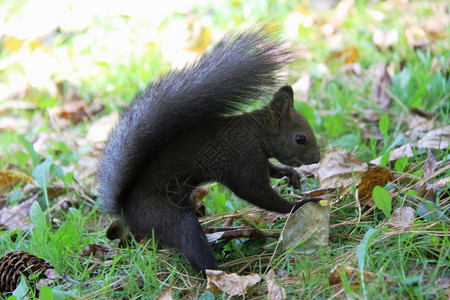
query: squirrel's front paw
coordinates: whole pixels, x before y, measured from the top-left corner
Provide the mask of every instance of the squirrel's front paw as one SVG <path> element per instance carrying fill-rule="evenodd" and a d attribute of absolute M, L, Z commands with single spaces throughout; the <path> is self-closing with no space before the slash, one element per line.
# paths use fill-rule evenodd
<path fill-rule="evenodd" d="M 310 198 L 305 198 L 300 201 L 294 203 L 294 210 L 292 211 L 296 211 L 297 210 L 305 204 L 309 202 L 320 203 L 318 202 L 324 199 L 317 197 L 312 197 Z"/>
<path fill-rule="evenodd" d="M 290 167 L 285 167 L 287 168 L 283 168 L 283 176 L 287 177 L 288 179 L 288 184 L 294 188 L 297 189 L 299 189 L 301 185 L 300 184 L 301 177 L 299 173 L 294 170 L 294 169 Z"/>

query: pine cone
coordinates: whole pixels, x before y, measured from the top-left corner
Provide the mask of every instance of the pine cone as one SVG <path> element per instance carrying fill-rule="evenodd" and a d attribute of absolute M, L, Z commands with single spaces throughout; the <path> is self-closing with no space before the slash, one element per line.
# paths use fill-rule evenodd
<path fill-rule="evenodd" d="M 10 252 L 4 255 L 0 260 L 0 293 L 10 292 L 14 291 L 20 282 L 21 278 L 21 273 L 23 274 L 28 278 L 37 273 L 42 271 L 39 275 L 39 279 L 47 278 L 44 271 L 55 268 L 44 260 L 34 255 L 21 251 L 17 252 Z"/>

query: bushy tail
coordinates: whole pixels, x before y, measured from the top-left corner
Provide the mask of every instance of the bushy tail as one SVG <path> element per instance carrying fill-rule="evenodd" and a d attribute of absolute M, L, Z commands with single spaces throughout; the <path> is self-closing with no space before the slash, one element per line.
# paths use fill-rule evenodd
<path fill-rule="evenodd" d="M 122 112 L 118 124 L 111 134 L 105 148 L 99 167 L 99 176 L 100 194 L 105 206 L 112 213 L 119 214 L 120 208 L 121 196 L 139 174 L 147 161 L 171 140 L 199 126 L 205 126 L 216 118 L 240 111 L 242 106 L 272 90 L 279 80 L 279 72 L 292 58 L 291 52 L 281 43 L 276 41 L 262 30 L 253 30 L 230 36 L 222 40 L 210 51 L 205 53 L 198 61 L 180 70 L 172 72 L 150 84 L 143 93 L 138 95 L 127 109 Z"/>

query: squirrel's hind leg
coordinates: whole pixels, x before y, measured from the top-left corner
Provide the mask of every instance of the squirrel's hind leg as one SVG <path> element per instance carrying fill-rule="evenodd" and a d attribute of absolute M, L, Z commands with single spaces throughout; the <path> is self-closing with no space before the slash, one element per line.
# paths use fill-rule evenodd
<path fill-rule="evenodd" d="M 196 270 L 201 271 L 203 276 L 206 277 L 205 269 L 219 269 L 215 257 L 214 253 L 210 245 L 204 232 L 194 214 L 190 211 L 181 211 L 179 217 L 172 220 L 177 224 L 171 228 L 171 232 L 166 231 L 161 238 L 163 244 L 177 248 L 183 253 L 191 264 Z"/>
<path fill-rule="evenodd" d="M 205 235 L 197 219 L 191 210 L 173 206 L 165 203 L 163 205 L 155 199 L 152 201 L 146 201 L 141 199 L 140 201 L 134 201 L 134 205 L 127 205 L 124 209 L 124 215 L 125 223 L 130 227 L 132 232 L 141 234 L 150 237 L 154 236 L 158 241 L 168 247 L 173 247 L 179 249 L 186 257 L 191 264 L 196 270 L 201 271 L 203 276 L 206 276 L 205 269 L 219 269 L 214 254 Z"/>

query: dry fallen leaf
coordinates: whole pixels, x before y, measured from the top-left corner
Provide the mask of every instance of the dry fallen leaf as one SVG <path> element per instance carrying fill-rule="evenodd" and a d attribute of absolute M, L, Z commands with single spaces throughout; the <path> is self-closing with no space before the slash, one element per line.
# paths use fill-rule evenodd
<path fill-rule="evenodd" d="M 277 281 L 277 276 L 275 272 L 271 268 L 265 277 L 265 278 L 267 282 L 267 287 L 268 291 L 267 296 L 269 300 L 279 300 L 286 299 L 287 296 L 286 291 L 283 287 L 281 287 Z"/>
<path fill-rule="evenodd" d="M 358 186 L 358 199 L 361 205 L 367 205 L 372 207 L 376 205 L 375 204 L 372 198 L 372 193 L 374 186 L 381 185 L 388 181 L 392 180 L 392 174 L 388 168 L 380 167 L 375 167 L 366 171 L 362 177 L 360 182 Z"/>
<path fill-rule="evenodd" d="M 358 50 L 354 47 L 348 47 L 341 50 L 332 52 L 326 60 L 327 65 L 338 63 L 338 65 L 343 65 L 355 63 L 359 57 L 360 56 Z"/>
<path fill-rule="evenodd" d="M 402 229 L 407 229 L 411 227 L 414 223 L 416 212 L 412 207 L 401 207 L 394 210 L 387 224 L 390 227 Z"/>
<path fill-rule="evenodd" d="M 35 184 L 35 180 L 27 174 L 19 171 L 6 170 L 0 171 L 0 194 L 2 194 L 10 191 L 14 186 L 19 184 L 20 183 L 27 185 L 25 184 Z"/>
<path fill-rule="evenodd" d="M 347 18 L 350 14 L 350 12 L 354 5 L 354 0 L 343 0 L 338 2 L 338 4 L 329 17 L 325 25 L 324 24 L 321 28 L 322 33 L 326 36 L 329 36 L 333 34 L 337 29 Z"/>
<path fill-rule="evenodd" d="M 372 35 L 373 33 L 372 41 L 375 45 L 383 49 L 385 49 L 392 46 L 397 44 L 399 39 L 399 34 L 397 29 L 393 29 L 386 31 L 381 30 L 377 28 L 373 27 L 372 29 L 371 27 Z"/>
<path fill-rule="evenodd" d="M 318 173 L 318 180 L 321 188 L 328 188 L 340 186 L 345 187 L 339 193 L 344 194 L 348 192 L 353 184 L 357 185 L 360 179 L 368 168 L 368 164 L 364 162 L 357 157 L 349 153 L 342 149 L 333 149 L 323 153 Z"/>
<path fill-rule="evenodd" d="M 218 291 L 222 291 L 226 292 L 229 296 L 241 296 L 247 293 L 248 289 L 256 285 L 261 279 L 260 275 L 255 273 L 248 275 L 244 276 L 240 276 L 235 273 L 228 274 L 224 271 L 220 270 L 212 270 L 206 269 L 207 281 L 207 289 L 213 293 Z"/>
<path fill-rule="evenodd" d="M 440 127 L 428 132 L 422 139 L 418 141 L 417 146 L 420 148 L 444 149 L 448 148 L 450 144 L 450 125 L 446 125 L 441 127 Z"/>
<path fill-rule="evenodd" d="M 88 244 L 84 249 L 80 251 L 80 255 L 83 256 L 87 256 L 94 255 L 98 253 L 100 255 L 104 255 L 112 250 L 114 250 L 114 248 L 108 245 L 102 244 Z"/>
<path fill-rule="evenodd" d="M 311 75 L 308 73 L 301 75 L 300 77 L 292 86 L 293 89 L 297 99 L 299 99 L 302 101 L 307 101 L 311 83 Z"/>
<path fill-rule="evenodd" d="M 102 117 L 96 121 L 91 124 L 88 131 L 87 136 L 88 141 L 94 144 L 103 143 L 107 140 L 109 133 L 117 121 L 119 117 L 117 113 L 113 113 Z"/>
<path fill-rule="evenodd" d="M 426 32 L 421 28 L 417 26 L 410 26 L 405 29 L 405 35 L 407 43 L 414 49 L 415 49 L 428 45 L 429 43 Z"/>
<path fill-rule="evenodd" d="M 29 222 L 29 213 L 31 205 L 36 201 L 41 194 L 37 193 L 31 197 L 27 200 L 15 205 L 11 206 L 6 206 L 0 210 L 0 224 L 11 230 L 18 228 L 25 230 Z"/>
<path fill-rule="evenodd" d="M 391 76 L 388 71 L 389 66 L 386 62 L 382 62 L 374 67 L 374 75 L 375 77 L 373 81 L 372 90 L 372 96 L 377 106 L 387 113 L 389 110 L 393 99 L 389 96 L 387 91 L 390 87 L 392 83 Z"/>
<path fill-rule="evenodd" d="M 160 293 L 155 299 L 156 300 L 171 300 L 173 299 L 172 294 L 172 286 L 169 286 Z"/>
<path fill-rule="evenodd" d="M 437 116 L 433 114 L 416 108 L 411 108 L 408 113 L 406 120 L 406 122 L 410 130 L 418 132 L 426 132 L 431 130 L 434 126 L 434 121 L 436 117 Z"/>
<path fill-rule="evenodd" d="M 391 151 L 389 156 L 388 161 L 393 161 L 403 157 L 412 157 L 414 156 L 414 152 L 410 144 L 406 144 L 394 149 Z M 382 156 L 381 156 L 369 162 L 372 164 L 377 165 L 381 165 L 381 162 Z"/>
<path fill-rule="evenodd" d="M 298 253 L 307 254 L 313 253 L 322 247 L 328 246 L 329 234 L 330 205 L 327 202 L 324 206 L 310 202 L 304 205 L 294 213 L 290 217 L 287 222 L 280 238 L 281 246 L 284 251 L 290 250 L 292 247 L 296 247 L 293 251 Z"/>
<path fill-rule="evenodd" d="M 347 279 L 351 286 L 355 291 L 359 289 L 360 285 L 360 278 L 361 278 L 359 270 L 349 266 L 338 264 L 330 271 L 329 278 L 329 285 L 336 285 L 340 288 L 342 288 L 342 284 L 341 275 L 343 273 Z M 364 271 L 363 276 L 365 284 L 367 284 L 372 281 L 373 281 L 379 277 L 375 273 Z"/>

